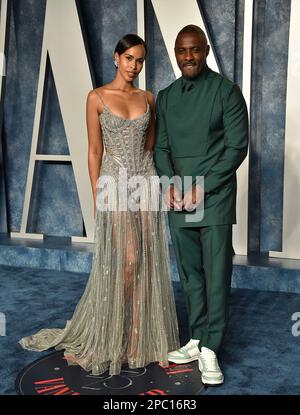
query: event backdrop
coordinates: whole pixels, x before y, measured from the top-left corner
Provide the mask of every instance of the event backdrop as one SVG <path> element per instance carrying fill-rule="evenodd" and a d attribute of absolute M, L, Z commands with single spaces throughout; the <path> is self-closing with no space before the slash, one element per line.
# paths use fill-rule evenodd
<path fill-rule="evenodd" d="M 249 104 L 251 119 L 250 131 L 248 207 L 248 252 L 263 253 L 282 250 L 286 104 L 291 0 L 253 0 L 253 5 L 251 65 L 251 100 Z M 6 72 L 2 79 L 1 99 L 0 196 L 0 232 L 19 232 L 21 225 L 25 189 L 32 141 L 47 0 L 1 0 L 0 5 L 7 4 L 7 13 L 4 37 Z M 113 52 L 117 41 L 126 33 L 140 33 L 141 16 L 139 10 L 142 2 L 135 0 L 61 0 L 61 3 L 70 2 L 74 3 L 79 17 L 81 32 L 89 68 L 89 76 L 92 89 L 112 80 L 114 75 Z M 84 225 L 71 160 L 47 161 L 40 160 L 35 163 L 33 187 L 27 232 L 58 236 L 85 235 Z M 221 73 L 242 87 L 243 77 L 244 14 L 247 0 L 194 0 L 201 13 Z M 47 59 L 38 138 L 38 150 L 40 154 L 69 155 L 69 149 L 57 91 L 56 80 L 53 74 L 50 54 Z M 155 94 L 175 79 L 174 71 L 155 9 L 153 1 L 145 0 L 142 5 L 144 9 L 144 35 L 149 48 L 146 65 L 146 87 Z M 176 13 L 176 0 L 169 12 L 170 24 Z M 295 172 L 294 176 L 296 193 L 299 186 L 299 173 Z M 82 170 L 87 170 L 87 158 L 82 156 Z M 295 212 L 294 222 L 299 221 L 299 213 Z M 191 0 L 181 0 L 187 7 Z M 189 23 L 200 24 L 196 18 Z M 87 143 L 86 132 L 82 139 Z M 0 25 L 4 26 L 2 13 Z M 76 78 L 77 86 L 82 80 Z M 300 201 L 290 200 L 290 204 Z"/>

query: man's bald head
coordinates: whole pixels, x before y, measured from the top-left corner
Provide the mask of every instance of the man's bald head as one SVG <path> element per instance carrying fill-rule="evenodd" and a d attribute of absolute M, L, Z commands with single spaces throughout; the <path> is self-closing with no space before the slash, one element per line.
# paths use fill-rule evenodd
<path fill-rule="evenodd" d="M 206 47 L 208 43 L 206 34 L 205 33 L 200 27 L 196 25 L 191 24 L 182 28 L 177 35 L 175 42 L 175 46 L 176 48 L 176 43 L 180 36 L 184 35 L 185 34 L 197 34 L 203 41 Z"/>

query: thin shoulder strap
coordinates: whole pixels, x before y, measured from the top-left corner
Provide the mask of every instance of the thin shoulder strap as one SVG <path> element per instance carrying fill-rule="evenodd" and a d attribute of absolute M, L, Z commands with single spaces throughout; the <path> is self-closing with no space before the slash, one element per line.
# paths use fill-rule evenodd
<path fill-rule="evenodd" d="M 96 89 L 94 90 L 99 97 L 101 101 L 103 104 L 104 105 L 105 105 L 104 101 L 100 93 L 98 92 L 97 91 Z"/>

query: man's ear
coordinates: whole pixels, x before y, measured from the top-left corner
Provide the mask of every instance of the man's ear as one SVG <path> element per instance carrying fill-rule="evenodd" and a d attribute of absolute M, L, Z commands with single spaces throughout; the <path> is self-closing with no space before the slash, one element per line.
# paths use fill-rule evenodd
<path fill-rule="evenodd" d="M 206 57 L 207 57 L 210 51 L 210 45 L 207 45 L 206 50 Z"/>

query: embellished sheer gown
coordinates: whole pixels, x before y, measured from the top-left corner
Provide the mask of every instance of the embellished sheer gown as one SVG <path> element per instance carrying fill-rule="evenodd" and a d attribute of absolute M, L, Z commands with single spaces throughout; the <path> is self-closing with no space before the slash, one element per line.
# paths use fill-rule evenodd
<path fill-rule="evenodd" d="M 92 269 L 84 292 L 71 318 L 63 329 L 43 329 L 33 335 L 22 338 L 19 342 L 24 349 L 42 351 L 53 347 L 57 350 L 65 350 L 64 355 L 69 365 L 77 364 L 94 375 L 99 375 L 109 370 L 110 375 L 119 374 L 123 363 L 127 363 L 130 368 L 143 367 L 152 362 L 158 362 L 162 365 L 168 365 L 167 352 L 180 348 L 175 303 L 170 274 L 168 243 L 164 213 L 158 206 L 160 195 L 159 181 L 151 156 L 145 149 L 146 136 L 150 121 L 150 107 L 147 101 L 147 109 L 145 113 L 133 119 L 127 119 L 116 115 L 104 104 L 100 118 L 105 151 L 97 184 L 96 212 Z"/>

